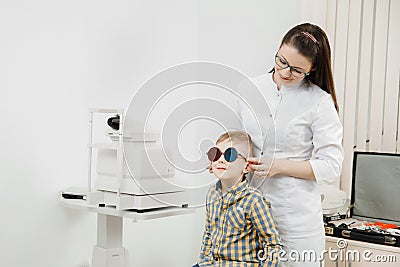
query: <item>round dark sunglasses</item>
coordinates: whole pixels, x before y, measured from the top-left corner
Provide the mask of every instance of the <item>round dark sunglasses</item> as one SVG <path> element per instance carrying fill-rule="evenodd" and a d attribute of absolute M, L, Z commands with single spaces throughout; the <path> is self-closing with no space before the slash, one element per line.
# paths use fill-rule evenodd
<path fill-rule="evenodd" d="M 207 153 L 208 157 L 209 160 L 213 162 L 218 160 L 221 156 L 222 155 L 224 155 L 224 157 L 227 162 L 231 162 L 235 161 L 238 157 L 240 157 L 246 160 L 246 157 L 245 157 L 239 153 L 238 153 L 236 149 L 232 147 L 226 149 L 225 152 L 221 152 L 221 150 L 220 149 L 216 147 L 211 147 Z"/>

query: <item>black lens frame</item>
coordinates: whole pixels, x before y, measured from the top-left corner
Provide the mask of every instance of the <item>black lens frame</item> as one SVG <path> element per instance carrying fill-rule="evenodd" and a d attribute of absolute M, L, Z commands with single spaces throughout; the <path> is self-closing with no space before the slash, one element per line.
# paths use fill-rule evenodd
<path fill-rule="evenodd" d="M 279 68 L 284 69 L 289 68 L 290 70 L 291 75 L 292 75 L 297 78 L 304 78 L 309 75 L 310 75 L 310 72 L 308 72 L 308 73 L 302 70 L 297 67 L 294 67 L 288 64 L 288 62 L 283 58 L 277 54 L 275 56 L 275 62 Z M 279 61 L 284 61 L 286 66 L 281 66 L 277 59 L 279 59 Z M 300 73 L 301 73 L 301 76 L 297 76 L 299 75 L 293 73 L 293 70 L 295 70 Z"/>
<path fill-rule="evenodd" d="M 223 152 L 217 147 L 211 147 L 207 153 L 208 159 L 212 162 L 214 162 L 218 160 L 221 156 L 222 155 L 224 155 L 225 160 L 228 162 L 234 162 L 238 157 L 242 157 L 243 159 L 247 160 L 246 157 L 245 157 L 239 153 L 238 152 L 234 147 L 230 147 L 228 148 Z M 234 155 L 232 158 L 232 154 Z"/>

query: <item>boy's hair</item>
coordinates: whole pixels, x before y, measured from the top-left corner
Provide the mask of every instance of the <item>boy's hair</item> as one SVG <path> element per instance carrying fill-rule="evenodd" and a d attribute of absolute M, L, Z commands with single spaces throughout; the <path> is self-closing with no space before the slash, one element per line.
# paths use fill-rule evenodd
<path fill-rule="evenodd" d="M 216 142 L 216 144 L 222 143 L 223 142 L 227 140 L 229 140 L 233 143 L 247 143 L 249 148 L 249 157 L 252 157 L 254 153 L 254 145 L 250 136 L 250 135 L 243 131 L 230 131 L 221 135 Z"/>

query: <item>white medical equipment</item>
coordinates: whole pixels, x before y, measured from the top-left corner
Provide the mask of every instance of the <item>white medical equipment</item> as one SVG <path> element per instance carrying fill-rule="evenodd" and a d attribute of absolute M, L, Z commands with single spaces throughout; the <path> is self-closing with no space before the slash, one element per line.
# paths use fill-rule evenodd
<path fill-rule="evenodd" d="M 167 148 L 161 146 L 158 133 L 133 133 L 123 134 L 123 109 L 90 109 L 89 122 L 89 128 L 90 134 L 88 147 L 89 151 L 88 182 L 88 202 L 91 204 L 98 204 L 115 207 L 119 210 L 132 210 L 141 211 L 167 207 L 172 206 L 179 207 L 188 207 L 187 192 L 175 184 L 174 180 L 175 170 L 171 163 L 171 154 L 168 159 L 166 156 Z M 93 143 L 93 115 L 97 113 L 119 114 L 119 130 L 108 129 L 107 134 L 110 139 L 110 143 Z M 97 149 L 97 160 L 96 177 L 94 185 L 95 191 L 92 190 L 92 165 L 93 149 Z M 130 158 L 124 158 L 124 152 L 129 154 Z"/>
<path fill-rule="evenodd" d="M 88 184 L 86 189 L 71 187 L 61 192 L 61 200 L 63 204 L 69 207 L 89 210 L 97 213 L 97 245 L 93 247 L 92 262 L 91 267 L 128 267 L 128 251 L 122 245 L 123 221 L 124 217 L 132 219 L 136 221 L 152 219 L 189 213 L 187 192 L 174 183 L 175 170 L 171 164 L 171 155 L 168 159 L 165 153 L 166 149 L 160 146 L 158 134 L 150 133 L 151 134 L 135 133 L 124 136 L 123 131 L 123 123 L 124 113 L 123 109 L 89 109 L 88 172 Z M 93 143 L 93 115 L 98 114 L 119 114 L 119 125 L 118 130 L 108 130 L 109 143 Z M 124 150 L 129 153 L 129 159 L 124 158 Z M 96 175 L 93 175 L 92 165 L 96 165 Z M 97 162 L 94 163 L 95 150 L 97 150 Z"/>
<path fill-rule="evenodd" d="M 333 214 L 337 213 L 341 210 L 346 209 L 347 196 L 346 192 L 340 190 L 334 186 L 332 185 L 326 184 L 324 185 L 319 185 L 319 192 L 320 190 L 322 204 L 323 214 Z"/>

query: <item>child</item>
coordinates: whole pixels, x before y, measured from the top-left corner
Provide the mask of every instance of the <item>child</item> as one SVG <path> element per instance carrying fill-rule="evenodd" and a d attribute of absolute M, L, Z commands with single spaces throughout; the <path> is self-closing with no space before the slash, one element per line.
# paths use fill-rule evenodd
<path fill-rule="evenodd" d="M 211 162 L 211 170 L 219 181 L 208 190 L 206 205 L 206 222 L 201 251 L 197 266 L 244 266 L 248 267 L 269 266 L 278 266 L 278 254 L 281 249 L 280 240 L 270 210 L 270 204 L 260 192 L 250 187 L 245 175 L 251 170 L 246 159 L 253 156 L 253 144 L 249 135 L 245 132 L 233 131 L 221 135 L 216 143 L 216 147 L 211 148 L 208 152 L 208 157 Z"/>

